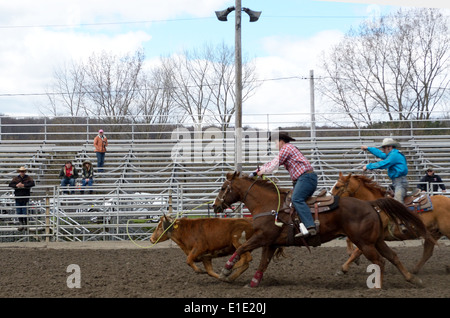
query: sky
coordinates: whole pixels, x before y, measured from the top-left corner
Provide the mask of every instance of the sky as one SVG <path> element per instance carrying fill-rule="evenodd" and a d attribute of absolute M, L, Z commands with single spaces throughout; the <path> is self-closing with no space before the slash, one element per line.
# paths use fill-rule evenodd
<path fill-rule="evenodd" d="M 51 85 L 54 70 L 65 63 L 82 60 L 103 50 L 120 55 L 143 48 L 148 63 L 157 63 L 160 56 L 165 56 L 201 47 L 206 44 L 218 45 L 223 42 L 234 46 L 234 13 L 230 14 L 226 23 L 218 21 L 214 12 L 234 5 L 234 0 L 84 0 L 73 1 L 65 0 L 14 0 L 16 1 L 0 1 L 0 114 L 19 116 L 26 115 L 40 115 L 47 100 L 45 94 Z M 362 0 L 323 1 L 319 0 L 242 0 L 242 6 L 262 13 L 258 22 L 250 23 L 247 15 L 243 12 L 242 33 L 242 54 L 255 62 L 258 79 L 265 80 L 254 96 L 243 104 L 243 114 L 309 113 L 309 82 L 307 78 L 311 70 L 320 75 L 319 55 L 336 44 L 351 27 L 356 27 L 364 20 L 397 10 L 404 3 L 421 6 L 439 4 L 443 2 L 438 0 L 410 0 L 406 1 Z M 398 6 L 385 5 L 390 2 Z"/>

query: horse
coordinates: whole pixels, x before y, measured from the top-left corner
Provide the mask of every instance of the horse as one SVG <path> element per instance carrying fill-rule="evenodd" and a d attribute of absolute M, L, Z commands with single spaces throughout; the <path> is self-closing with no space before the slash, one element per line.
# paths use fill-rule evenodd
<path fill-rule="evenodd" d="M 425 238 L 424 245 L 424 249 L 422 257 L 412 270 L 412 273 L 417 274 L 433 253 L 436 240 L 444 236 L 450 239 L 450 199 L 442 195 L 435 195 L 431 197 L 433 209 L 430 211 L 419 213 L 419 216 L 431 234 L 431 237 Z M 334 195 L 353 197 L 368 201 L 386 197 L 388 192 L 381 186 L 370 178 L 364 175 L 356 175 L 351 173 L 345 177 L 340 171 L 339 178 L 330 192 Z M 396 240 L 415 239 L 414 233 L 404 233 L 396 226 L 392 228 L 388 218 L 383 213 L 381 217 L 383 225 L 385 240 Z M 346 274 L 351 263 L 361 255 L 360 249 L 355 249 L 346 263 L 342 265 L 342 272 Z M 347 241 L 349 250 L 352 246 L 352 242 Z M 392 223 L 397 224 L 397 222 Z"/>
<path fill-rule="evenodd" d="M 342 236 L 348 236 L 369 260 L 380 267 L 380 279 L 382 283 L 384 271 L 384 257 L 394 264 L 408 282 L 418 285 L 422 284 L 421 280 L 410 273 L 403 265 L 396 254 L 384 241 L 384 234 L 378 210 L 382 210 L 391 217 L 400 219 L 410 231 L 418 231 L 418 235 L 425 236 L 429 234 L 420 219 L 409 211 L 404 205 L 390 198 L 380 199 L 370 202 L 348 197 L 339 198 L 339 207 L 328 212 L 318 214 L 320 225 L 319 233 L 309 238 L 296 237 L 292 238 L 290 228 L 292 224 L 290 214 L 281 212 L 277 213 L 280 203 L 285 201 L 287 195 L 286 191 L 280 191 L 274 183 L 264 180 L 241 176 L 239 172 L 226 173 L 226 179 L 221 187 L 213 205 L 214 211 L 218 213 L 232 204 L 238 202 L 244 203 L 251 213 L 253 218 L 254 235 L 236 250 L 226 263 L 220 275 L 224 280 L 231 272 L 235 263 L 239 261 L 241 255 L 262 246 L 262 256 L 257 270 L 249 285 L 253 287 L 258 287 L 277 247 L 290 245 L 303 246 L 318 238 L 323 243 Z M 282 223 L 281 227 L 276 224 Z"/>

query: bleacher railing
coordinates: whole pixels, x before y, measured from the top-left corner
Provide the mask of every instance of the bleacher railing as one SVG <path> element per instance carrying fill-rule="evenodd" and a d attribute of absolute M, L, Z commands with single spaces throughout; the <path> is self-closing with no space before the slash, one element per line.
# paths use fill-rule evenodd
<path fill-rule="evenodd" d="M 2 173 L 0 191 L 2 210 L 0 217 L 0 241 L 50 241 L 59 240 L 70 241 L 148 239 L 159 217 L 164 213 L 184 213 L 205 202 L 211 201 L 215 198 L 226 173 L 233 169 L 234 155 L 234 127 L 216 121 L 216 116 L 205 116 L 205 123 L 199 124 L 175 117 L 147 125 L 147 118 L 122 118 L 118 123 L 105 118 L 23 118 L 0 117 L 0 169 Z M 442 178 L 444 184 L 450 184 L 450 121 L 444 113 L 437 119 L 424 120 L 394 121 L 387 124 L 353 126 L 338 114 L 315 114 L 316 122 L 310 123 L 310 114 L 243 115 L 244 172 L 249 172 L 275 155 L 275 149 L 267 140 L 268 133 L 278 128 L 288 132 L 298 140 L 294 143 L 310 159 L 319 175 L 319 187 L 330 189 L 340 173 L 361 172 L 362 165 L 377 160 L 360 150 L 360 145 L 379 146 L 383 138 L 391 136 L 402 143 L 402 150 L 408 158 L 410 189 L 415 188 L 426 167 L 431 165 Z M 96 160 L 92 142 L 99 129 L 103 129 L 110 142 L 103 174 L 97 171 L 92 192 L 79 186 L 72 189 L 60 188 L 57 174 L 65 159 L 70 155 L 79 170 L 84 160 L 91 160 L 95 167 Z M 38 184 L 32 190 L 25 229 L 20 232 L 15 206 L 13 190 L 6 185 L 16 173 L 16 169 L 24 164 Z M 216 217 L 209 204 L 188 213 L 192 217 Z M 288 176 L 281 168 L 274 178 L 283 188 L 292 185 Z M 374 174 L 374 179 L 386 186 L 390 185 L 385 170 Z"/>

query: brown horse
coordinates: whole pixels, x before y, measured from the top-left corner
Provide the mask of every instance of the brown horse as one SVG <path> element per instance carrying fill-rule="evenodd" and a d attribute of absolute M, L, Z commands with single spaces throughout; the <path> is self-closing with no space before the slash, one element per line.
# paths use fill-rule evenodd
<path fill-rule="evenodd" d="M 423 255 L 421 259 L 411 272 L 418 273 L 427 260 L 432 256 L 436 240 L 444 236 L 450 237 L 450 198 L 440 195 L 435 195 L 430 197 L 433 207 L 432 211 L 420 213 L 419 216 L 431 234 L 432 238 L 425 238 Z M 355 197 L 364 200 L 374 200 L 380 198 L 386 197 L 387 193 L 386 189 L 381 186 L 370 178 L 363 175 L 355 175 L 351 173 L 346 177 L 341 172 L 338 180 L 330 192 L 334 195 Z M 403 233 L 399 229 L 396 222 L 390 222 L 388 217 L 383 212 L 381 217 L 383 225 L 385 240 L 399 240 L 412 239 L 416 238 L 413 233 Z M 360 256 L 362 251 L 355 249 L 350 257 L 342 267 L 342 272 L 347 272 L 350 264 Z M 348 242 L 350 248 L 352 242 Z"/>
<path fill-rule="evenodd" d="M 401 263 L 397 255 L 385 242 L 378 210 L 382 210 L 392 217 L 398 218 L 412 231 L 416 231 L 424 236 L 430 235 L 418 217 L 408 211 L 401 203 L 389 198 L 369 202 L 350 197 L 340 198 L 338 208 L 328 212 L 319 214 L 320 227 L 318 236 L 305 239 L 307 242 L 319 238 L 322 243 L 326 242 L 341 236 L 348 236 L 369 260 L 380 267 L 380 280 L 382 281 L 384 269 L 384 257 L 394 264 L 407 281 L 420 285 L 421 281 L 410 273 Z M 283 203 L 287 193 L 278 191 L 273 184 L 267 181 L 241 176 L 236 172 L 227 174 L 223 184 L 214 203 L 214 212 L 221 212 L 223 208 L 240 201 L 245 204 L 252 214 L 253 218 L 253 226 L 255 231 L 252 237 L 239 247 L 227 262 L 221 275 L 224 279 L 229 275 L 235 263 L 239 261 L 241 255 L 262 246 L 262 256 L 257 270 L 251 282 L 249 287 L 257 287 L 277 247 L 292 245 L 304 245 L 305 241 L 300 238 L 294 238 L 293 244 L 290 228 L 290 214 L 280 212 L 278 220 L 285 224 L 281 227 L 275 225 L 275 217 L 279 202 L 278 192 Z"/>

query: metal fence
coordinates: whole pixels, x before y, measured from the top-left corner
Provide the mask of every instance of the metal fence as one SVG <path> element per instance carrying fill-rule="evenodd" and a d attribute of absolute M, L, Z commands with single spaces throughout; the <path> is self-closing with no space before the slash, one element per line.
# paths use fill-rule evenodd
<path fill-rule="evenodd" d="M 79 241 L 102 240 L 147 240 L 160 216 L 169 212 L 183 216 L 200 217 L 216 216 L 208 203 L 215 198 L 226 173 L 234 169 L 234 128 L 218 123 L 212 115 L 202 124 L 174 118 L 155 124 L 146 124 L 146 119 L 126 118 L 114 123 L 104 118 L 0 118 L 0 200 L 1 204 L 0 227 L 0 241 Z M 330 119 L 328 114 L 316 114 L 316 121 L 311 124 L 309 114 L 273 114 L 269 115 L 245 115 L 243 123 L 244 171 L 249 172 L 272 157 L 276 151 L 267 140 L 268 133 L 278 128 L 288 132 L 298 140 L 294 143 L 310 160 L 319 176 L 319 187 L 329 190 L 337 179 L 339 172 L 360 172 L 362 165 L 376 159 L 360 150 L 360 145 L 378 146 L 386 136 L 391 136 L 402 142 L 402 150 L 408 158 L 410 188 L 415 188 L 426 167 L 433 167 L 442 178 L 444 184 L 450 184 L 450 122 L 443 114 L 439 120 L 411 120 L 407 122 L 391 122 L 385 125 L 355 127 L 337 115 Z M 58 173 L 65 160 L 70 159 L 79 168 L 84 160 L 96 161 L 91 142 L 101 127 L 110 141 L 104 172 L 96 174 L 93 189 L 78 186 L 70 189 L 60 187 Z M 28 221 L 23 231 L 18 231 L 19 225 L 13 190 L 7 186 L 18 166 L 26 166 L 38 185 L 32 189 L 27 216 Z M 292 186 L 287 173 L 281 169 L 273 177 L 283 188 Z M 384 170 L 373 175 L 375 179 L 386 186 L 390 183 Z M 245 208 L 239 215 L 247 214 Z"/>

